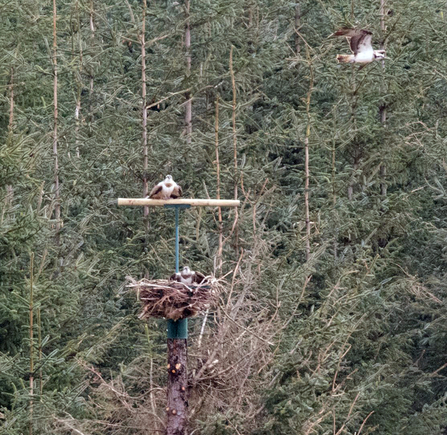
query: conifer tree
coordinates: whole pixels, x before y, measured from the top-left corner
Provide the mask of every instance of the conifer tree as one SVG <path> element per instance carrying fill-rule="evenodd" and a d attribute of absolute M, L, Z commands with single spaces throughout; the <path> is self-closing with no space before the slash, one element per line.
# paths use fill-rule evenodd
<path fill-rule="evenodd" d="M 0 431 L 9 434 L 141 434 L 163 430 L 166 347 L 163 321 L 138 321 L 139 305 L 126 288 L 125 276 L 161 278 L 171 275 L 174 261 L 172 215 L 166 210 L 153 210 L 144 222 L 144 209 L 115 207 L 116 197 L 141 197 L 143 187 L 171 172 L 190 197 L 240 198 L 242 205 L 237 214 L 224 210 L 185 210 L 181 224 L 181 260 L 197 269 L 226 279 L 226 290 L 218 307 L 190 323 L 191 432 L 207 434 L 371 433 L 440 434 L 446 431 L 445 396 L 445 202 L 447 183 L 445 160 L 445 18 L 445 4 L 439 0 L 377 1 L 222 2 L 66 1 L 2 1 L 6 13 L 2 28 L 0 151 Z M 371 29 L 375 49 L 383 44 L 390 59 L 363 67 L 336 64 L 335 55 L 348 49 L 346 41 L 327 37 L 342 25 Z M 57 171 L 53 145 L 57 144 Z"/>

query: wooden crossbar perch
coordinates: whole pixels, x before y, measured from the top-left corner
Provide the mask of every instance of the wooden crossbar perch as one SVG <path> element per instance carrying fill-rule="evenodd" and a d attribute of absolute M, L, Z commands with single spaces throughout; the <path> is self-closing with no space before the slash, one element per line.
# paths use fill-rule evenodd
<path fill-rule="evenodd" d="M 236 207 L 240 206 L 240 200 L 231 200 L 209 199 L 172 199 L 164 200 L 144 198 L 118 198 L 118 206 L 153 206 L 176 205 L 185 205 L 207 207 L 205 206 L 228 207 Z"/>

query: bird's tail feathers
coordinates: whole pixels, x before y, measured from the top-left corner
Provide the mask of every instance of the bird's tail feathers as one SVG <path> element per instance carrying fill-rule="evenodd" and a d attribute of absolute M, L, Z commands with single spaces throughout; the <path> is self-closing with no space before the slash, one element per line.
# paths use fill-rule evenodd
<path fill-rule="evenodd" d="M 340 63 L 351 63 L 351 62 L 354 58 L 354 56 L 352 55 L 337 55 L 337 61 Z"/>
<path fill-rule="evenodd" d="M 342 28 L 338 30 L 331 35 L 329 36 L 343 36 L 350 37 L 354 36 L 357 32 L 357 29 L 353 28 Z"/>
<path fill-rule="evenodd" d="M 333 33 L 331 36 L 344 36 L 351 32 L 352 30 L 353 29 L 343 28 L 342 28 Z"/>

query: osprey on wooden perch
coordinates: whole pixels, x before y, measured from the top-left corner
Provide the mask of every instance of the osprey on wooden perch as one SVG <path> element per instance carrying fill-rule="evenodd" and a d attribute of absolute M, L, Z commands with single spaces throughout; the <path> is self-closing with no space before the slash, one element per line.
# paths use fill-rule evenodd
<path fill-rule="evenodd" d="M 148 198 L 155 199 L 160 199 L 165 200 L 170 199 L 174 199 L 178 198 L 182 196 L 182 189 L 173 179 L 171 175 L 167 175 L 164 181 L 157 184 L 151 191 Z"/>
<path fill-rule="evenodd" d="M 337 61 L 340 63 L 357 63 L 366 64 L 376 60 L 385 59 L 385 50 L 374 50 L 372 46 L 372 32 L 362 29 L 353 29 L 343 28 L 330 35 L 333 36 L 345 36 L 349 41 L 351 50 L 353 54 L 349 55 L 337 55 Z"/>
<path fill-rule="evenodd" d="M 171 281 L 175 281 L 188 285 L 196 284 L 200 284 L 204 281 L 205 277 L 204 275 L 198 272 L 192 271 L 186 265 L 180 273 L 176 273 L 171 276 L 170 279 Z"/>

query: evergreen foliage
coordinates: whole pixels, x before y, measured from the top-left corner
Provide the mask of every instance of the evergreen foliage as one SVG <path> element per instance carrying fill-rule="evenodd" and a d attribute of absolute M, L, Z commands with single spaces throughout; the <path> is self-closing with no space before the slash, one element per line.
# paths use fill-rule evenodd
<path fill-rule="evenodd" d="M 380 15 L 381 0 L 341 0 L 288 2 L 281 0 L 191 1 L 189 16 L 185 2 L 148 2 L 145 22 L 148 154 L 148 170 L 143 166 L 143 115 L 141 40 L 143 8 L 142 0 L 57 0 L 58 147 L 61 217 L 58 223 L 53 146 L 54 86 L 52 1 L 46 0 L 1 0 L 0 127 L 0 434 L 145 434 L 163 431 L 166 340 L 163 320 L 139 321 L 136 297 L 126 289 L 126 277 L 166 278 L 174 271 L 173 211 L 152 208 L 145 219 L 141 208 L 116 207 L 116 197 L 142 197 L 144 177 L 152 185 L 170 172 L 190 198 L 234 198 L 235 190 L 242 204 L 238 211 L 222 209 L 222 238 L 217 210 L 192 208 L 181 213 L 181 261 L 197 270 L 225 277 L 227 291 L 215 312 L 190 321 L 190 434 L 444 434 L 447 430 L 446 264 L 447 210 L 446 6 L 441 0 L 385 0 L 384 16 Z M 389 60 L 361 68 L 336 64 L 335 55 L 349 50 L 345 41 L 328 37 L 342 25 L 370 28 L 375 47 L 385 43 Z M 192 136 L 184 126 L 187 96 L 192 97 Z M 191 28 L 191 51 L 185 52 L 184 35 L 188 21 Z"/>

